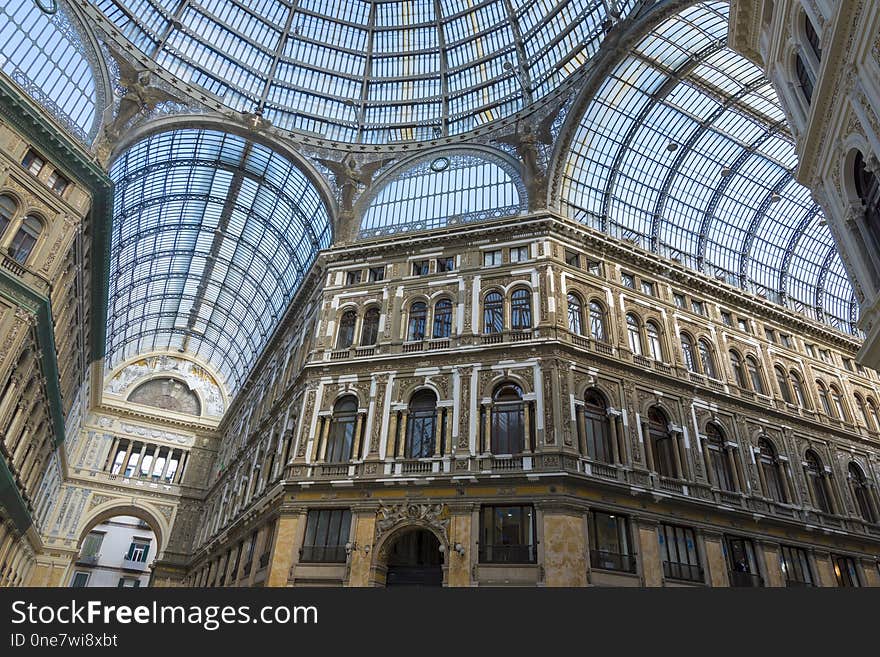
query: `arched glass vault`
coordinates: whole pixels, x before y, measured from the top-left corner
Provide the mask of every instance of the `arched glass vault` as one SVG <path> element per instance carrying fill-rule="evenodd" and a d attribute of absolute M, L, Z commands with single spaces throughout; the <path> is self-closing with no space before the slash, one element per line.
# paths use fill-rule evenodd
<path fill-rule="evenodd" d="M 251 4 L 228 0 L 97 0 L 96 6 L 138 48 L 185 83 L 201 86 L 234 110 L 261 113 L 280 128 L 315 133 L 334 141 L 376 143 L 421 140 L 462 133 L 513 113 L 549 93 L 594 55 L 614 20 L 625 17 L 642 2 L 635 0 L 572 0 L 565 2 L 536 0 L 263 0 Z"/>
<path fill-rule="evenodd" d="M 112 367 L 132 356 L 158 350 L 174 350 L 204 359 L 224 377 L 228 392 L 234 394 L 274 330 L 319 250 L 330 245 L 330 215 L 315 186 L 292 162 L 265 146 L 238 136 L 211 130 L 183 129 L 152 135 L 135 144 L 113 163 L 110 174 L 116 185 L 111 257 L 108 321 L 107 366 Z"/>
<path fill-rule="evenodd" d="M 856 300 L 822 212 L 792 175 L 797 164 L 794 142 L 774 90 L 759 68 L 726 47 L 729 8 L 725 1 L 694 5 L 654 28 L 609 75 L 585 109 L 564 164 L 561 206 L 573 218 L 789 307 L 847 332 L 855 333 Z"/>

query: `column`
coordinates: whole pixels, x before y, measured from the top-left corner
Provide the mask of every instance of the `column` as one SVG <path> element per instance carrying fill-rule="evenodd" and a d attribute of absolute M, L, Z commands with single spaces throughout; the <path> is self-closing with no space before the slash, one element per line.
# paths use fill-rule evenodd
<path fill-rule="evenodd" d="M 642 519 L 632 522 L 636 527 L 636 535 L 638 543 L 637 552 L 640 556 L 643 585 L 647 587 L 659 587 L 663 584 L 662 566 L 657 529 L 657 523 Z"/>
<path fill-rule="evenodd" d="M 396 458 L 403 458 L 405 449 L 408 426 L 408 410 L 404 409 L 401 413 L 399 434 L 396 446 Z"/>
<path fill-rule="evenodd" d="M 455 449 L 455 444 L 452 438 L 453 420 L 453 414 L 451 406 L 447 411 L 445 416 L 446 432 L 446 439 L 447 443 L 446 448 L 446 453 L 451 456 Z"/>
<path fill-rule="evenodd" d="M 482 407 L 484 414 L 483 419 L 484 441 L 484 453 L 490 454 L 492 450 L 491 431 L 491 404 L 484 404 Z"/>
<path fill-rule="evenodd" d="M 584 414 L 583 408 L 576 405 L 575 409 L 576 425 L 578 440 L 578 444 L 580 455 L 583 457 L 588 457 L 586 442 L 586 436 Z"/>
<path fill-rule="evenodd" d="M 711 455 L 706 440 L 701 440 L 701 449 L 706 468 L 707 478 L 711 487 L 715 489 L 719 487 L 714 468 L 712 464 Z"/>
<path fill-rule="evenodd" d="M 810 504 L 814 509 L 818 509 L 817 501 L 816 501 L 812 483 L 811 481 L 811 477 L 805 475 L 806 482 L 806 486 Z"/>
<path fill-rule="evenodd" d="M 120 440 L 118 437 L 114 436 L 111 446 L 110 451 L 108 455 L 104 465 L 103 470 L 110 472 L 114 463 Z"/>
<path fill-rule="evenodd" d="M 733 448 L 728 447 L 725 450 L 731 472 L 737 491 L 745 492 L 744 486 L 739 474 Z"/>
<path fill-rule="evenodd" d="M 332 422 L 331 417 L 323 417 L 323 424 L 320 441 L 320 448 L 318 457 L 318 461 L 323 463 L 326 459 L 326 453 L 330 429 Z"/>
<path fill-rule="evenodd" d="M 832 508 L 832 513 L 842 515 L 844 514 L 844 508 L 838 495 L 836 486 L 831 482 L 831 475 L 823 472 L 821 479 Z"/>
<path fill-rule="evenodd" d="M 443 421 L 443 409 L 438 407 L 436 411 L 435 421 L 434 456 L 439 458 L 442 454 L 441 445 L 442 441 Z"/>
<path fill-rule="evenodd" d="M 787 501 L 790 504 L 795 504 L 795 500 L 792 495 L 789 481 L 784 462 L 778 460 L 777 465 Z"/>
<path fill-rule="evenodd" d="M 398 412 L 392 409 L 390 416 L 387 444 L 386 445 L 386 458 L 393 458 L 396 453 L 396 448 L 398 425 Z"/>
<path fill-rule="evenodd" d="M 147 448 L 147 444 L 144 442 L 140 451 L 137 463 L 137 468 L 131 475 L 140 477 L 143 473 L 144 459 L 146 454 Z M 152 461 L 151 464 L 152 467 Z"/>
<path fill-rule="evenodd" d="M 618 440 L 619 429 L 618 425 L 620 421 L 618 416 L 615 414 L 609 414 L 609 421 L 610 425 L 612 454 L 614 464 L 618 465 L 622 463 Z"/>
<path fill-rule="evenodd" d="M 188 462 L 189 452 L 181 450 L 177 470 L 174 479 L 174 483 L 180 484 L 182 481 L 184 473 L 184 465 Z"/>
<path fill-rule="evenodd" d="M 121 463 L 119 474 L 124 476 L 128 466 L 128 464 L 134 444 L 134 440 L 129 440 L 128 444 L 124 458 Z"/>
<path fill-rule="evenodd" d="M 165 461 L 164 461 L 162 470 L 160 474 L 159 480 L 164 481 L 166 477 L 169 467 L 171 459 L 171 452 L 170 448 L 166 448 Z"/>
<path fill-rule="evenodd" d="M 672 431 L 671 435 L 673 443 L 673 449 L 674 463 L 676 470 L 676 478 L 684 480 L 685 476 L 682 463 L 682 459 L 680 447 L 681 443 L 681 433 L 678 431 Z"/>
<path fill-rule="evenodd" d="M 656 472 L 656 469 L 654 461 L 653 446 L 651 443 L 650 431 L 648 422 L 642 422 L 641 427 L 642 425 L 643 442 L 648 470 L 652 472 Z"/>
<path fill-rule="evenodd" d="M 355 442 L 353 454 L 353 459 L 355 460 L 362 457 L 362 442 L 363 438 L 362 433 L 364 414 L 359 412 L 357 415 L 355 429 Z"/>
<path fill-rule="evenodd" d="M 531 419 L 530 402 L 527 401 L 523 403 L 524 425 L 524 439 L 523 452 L 531 452 Z"/>

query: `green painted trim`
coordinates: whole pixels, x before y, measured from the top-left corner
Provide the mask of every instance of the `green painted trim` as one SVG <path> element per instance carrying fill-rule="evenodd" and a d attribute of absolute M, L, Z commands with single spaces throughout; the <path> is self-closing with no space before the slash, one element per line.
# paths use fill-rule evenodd
<path fill-rule="evenodd" d="M 0 116 L 11 125 L 25 138 L 48 157 L 70 177 L 89 192 L 92 200 L 88 219 L 91 232 L 91 335 L 90 356 L 93 361 L 103 358 L 105 351 L 108 298 L 108 285 L 113 203 L 113 184 L 104 169 L 92 159 L 87 150 L 58 126 L 11 80 L 4 74 L 0 72 Z"/>
<path fill-rule="evenodd" d="M 4 457 L 0 457 L 0 505 L 6 514 L 10 517 L 21 534 L 25 533 L 33 523 L 29 510 L 19 491 L 18 486 L 8 466 Z"/>
<path fill-rule="evenodd" d="M 46 382 L 46 388 L 56 447 L 61 445 L 65 438 L 65 426 L 61 396 L 54 333 L 50 303 L 48 299 L 38 294 L 16 277 L 0 269 L 0 295 L 10 300 L 13 304 L 22 306 L 35 314 L 37 321 L 36 325 L 38 344 L 41 355 L 41 369 Z"/>

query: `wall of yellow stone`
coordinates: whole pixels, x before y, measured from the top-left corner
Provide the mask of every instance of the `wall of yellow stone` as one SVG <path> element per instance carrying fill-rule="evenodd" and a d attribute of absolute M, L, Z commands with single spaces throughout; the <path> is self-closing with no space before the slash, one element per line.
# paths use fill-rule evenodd
<path fill-rule="evenodd" d="M 785 587 L 784 577 L 780 565 L 780 558 L 778 546 L 767 543 L 763 543 L 760 547 L 763 553 L 765 570 L 764 575 L 764 582 L 766 587 Z"/>
<path fill-rule="evenodd" d="M 354 512 L 355 524 L 352 543 L 354 543 L 357 549 L 353 549 L 350 556 L 350 571 L 348 585 L 354 587 L 363 587 L 370 586 L 374 583 L 375 575 L 371 575 L 373 570 L 372 566 L 374 559 L 378 558 L 374 545 L 376 518 L 376 514 L 374 510 Z"/>
<path fill-rule="evenodd" d="M 704 540 L 704 544 L 706 559 L 706 566 L 708 573 L 708 581 L 712 587 L 725 587 L 729 586 L 729 579 L 728 570 L 722 547 L 721 536 L 705 536 Z"/>
<path fill-rule="evenodd" d="M 468 511 L 464 513 L 455 513 L 451 515 L 449 527 L 450 547 L 449 553 L 446 557 L 448 563 L 447 576 L 447 585 L 451 587 L 464 587 L 471 586 L 471 562 L 477 560 L 473 550 L 472 527 L 472 514 Z M 456 544 L 460 544 L 464 549 L 464 555 L 459 555 L 454 549 Z"/>
<path fill-rule="evenodd" d="M 275 587 L 287 586 L 288 577 L 300 544 L 299 538 L 302 533 L 299 528 L 305 521 L 305 513 L 294 512 L 290 514 L 283 514 L 279 517 L 270 559 L 269 569 L 266 579 L 266 586 Z"/>
<path fill-rule="evenodd" d="M 658 587 L 663 585 L 662 568 L 659 549 L 659 545 L 656 526 L 652 524 L 647 524 L 639 523 L 638 528 L 639 551 L 641 555 L 641 559 L 643 580 L 643 585 L 649 587 Z"/>
<path fill-rule="evenodd" d="M 584 515 L 574 512 L 557 511 L 548 509 L 543 512 L 543 536 L 545 585 L 551 587 L 581 587 L 587 585 L 587 533 Z"/>

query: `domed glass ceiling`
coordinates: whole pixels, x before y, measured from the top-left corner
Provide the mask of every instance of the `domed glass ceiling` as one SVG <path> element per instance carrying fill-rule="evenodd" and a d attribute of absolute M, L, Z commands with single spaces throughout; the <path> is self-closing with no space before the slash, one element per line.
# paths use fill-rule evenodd
<path fill-rule="evenodd" d="M 461 133 L 511 114 L 552 91 L 596 52 L 609 26 L 609 6 L 615 19 L 626 17 L 639 0 L 405 0 L 260 0 L 244 3 L 233 0 L 99 0 L 95 3 L 135 46 L 181 80 L 204 88 L 232 109 L 244 112 L 258 112 L 282 129 L 304 131 L 342 142 L 384 143 L 428 139 Z"/>
<path fill-rule="evenodd" d="M 602 85 L 583 114 L 564 168 L 562 205 L 571 217 L 658 253 L 850 333 L 856 333 L 857 302 L 822 211 L 793 176 L 797 163 L 796 149 L 777 96 L 759 68 L 727 47 L 728 3 L 714 2 L 695 5 L 659 25 L 633 49 Z"/>

